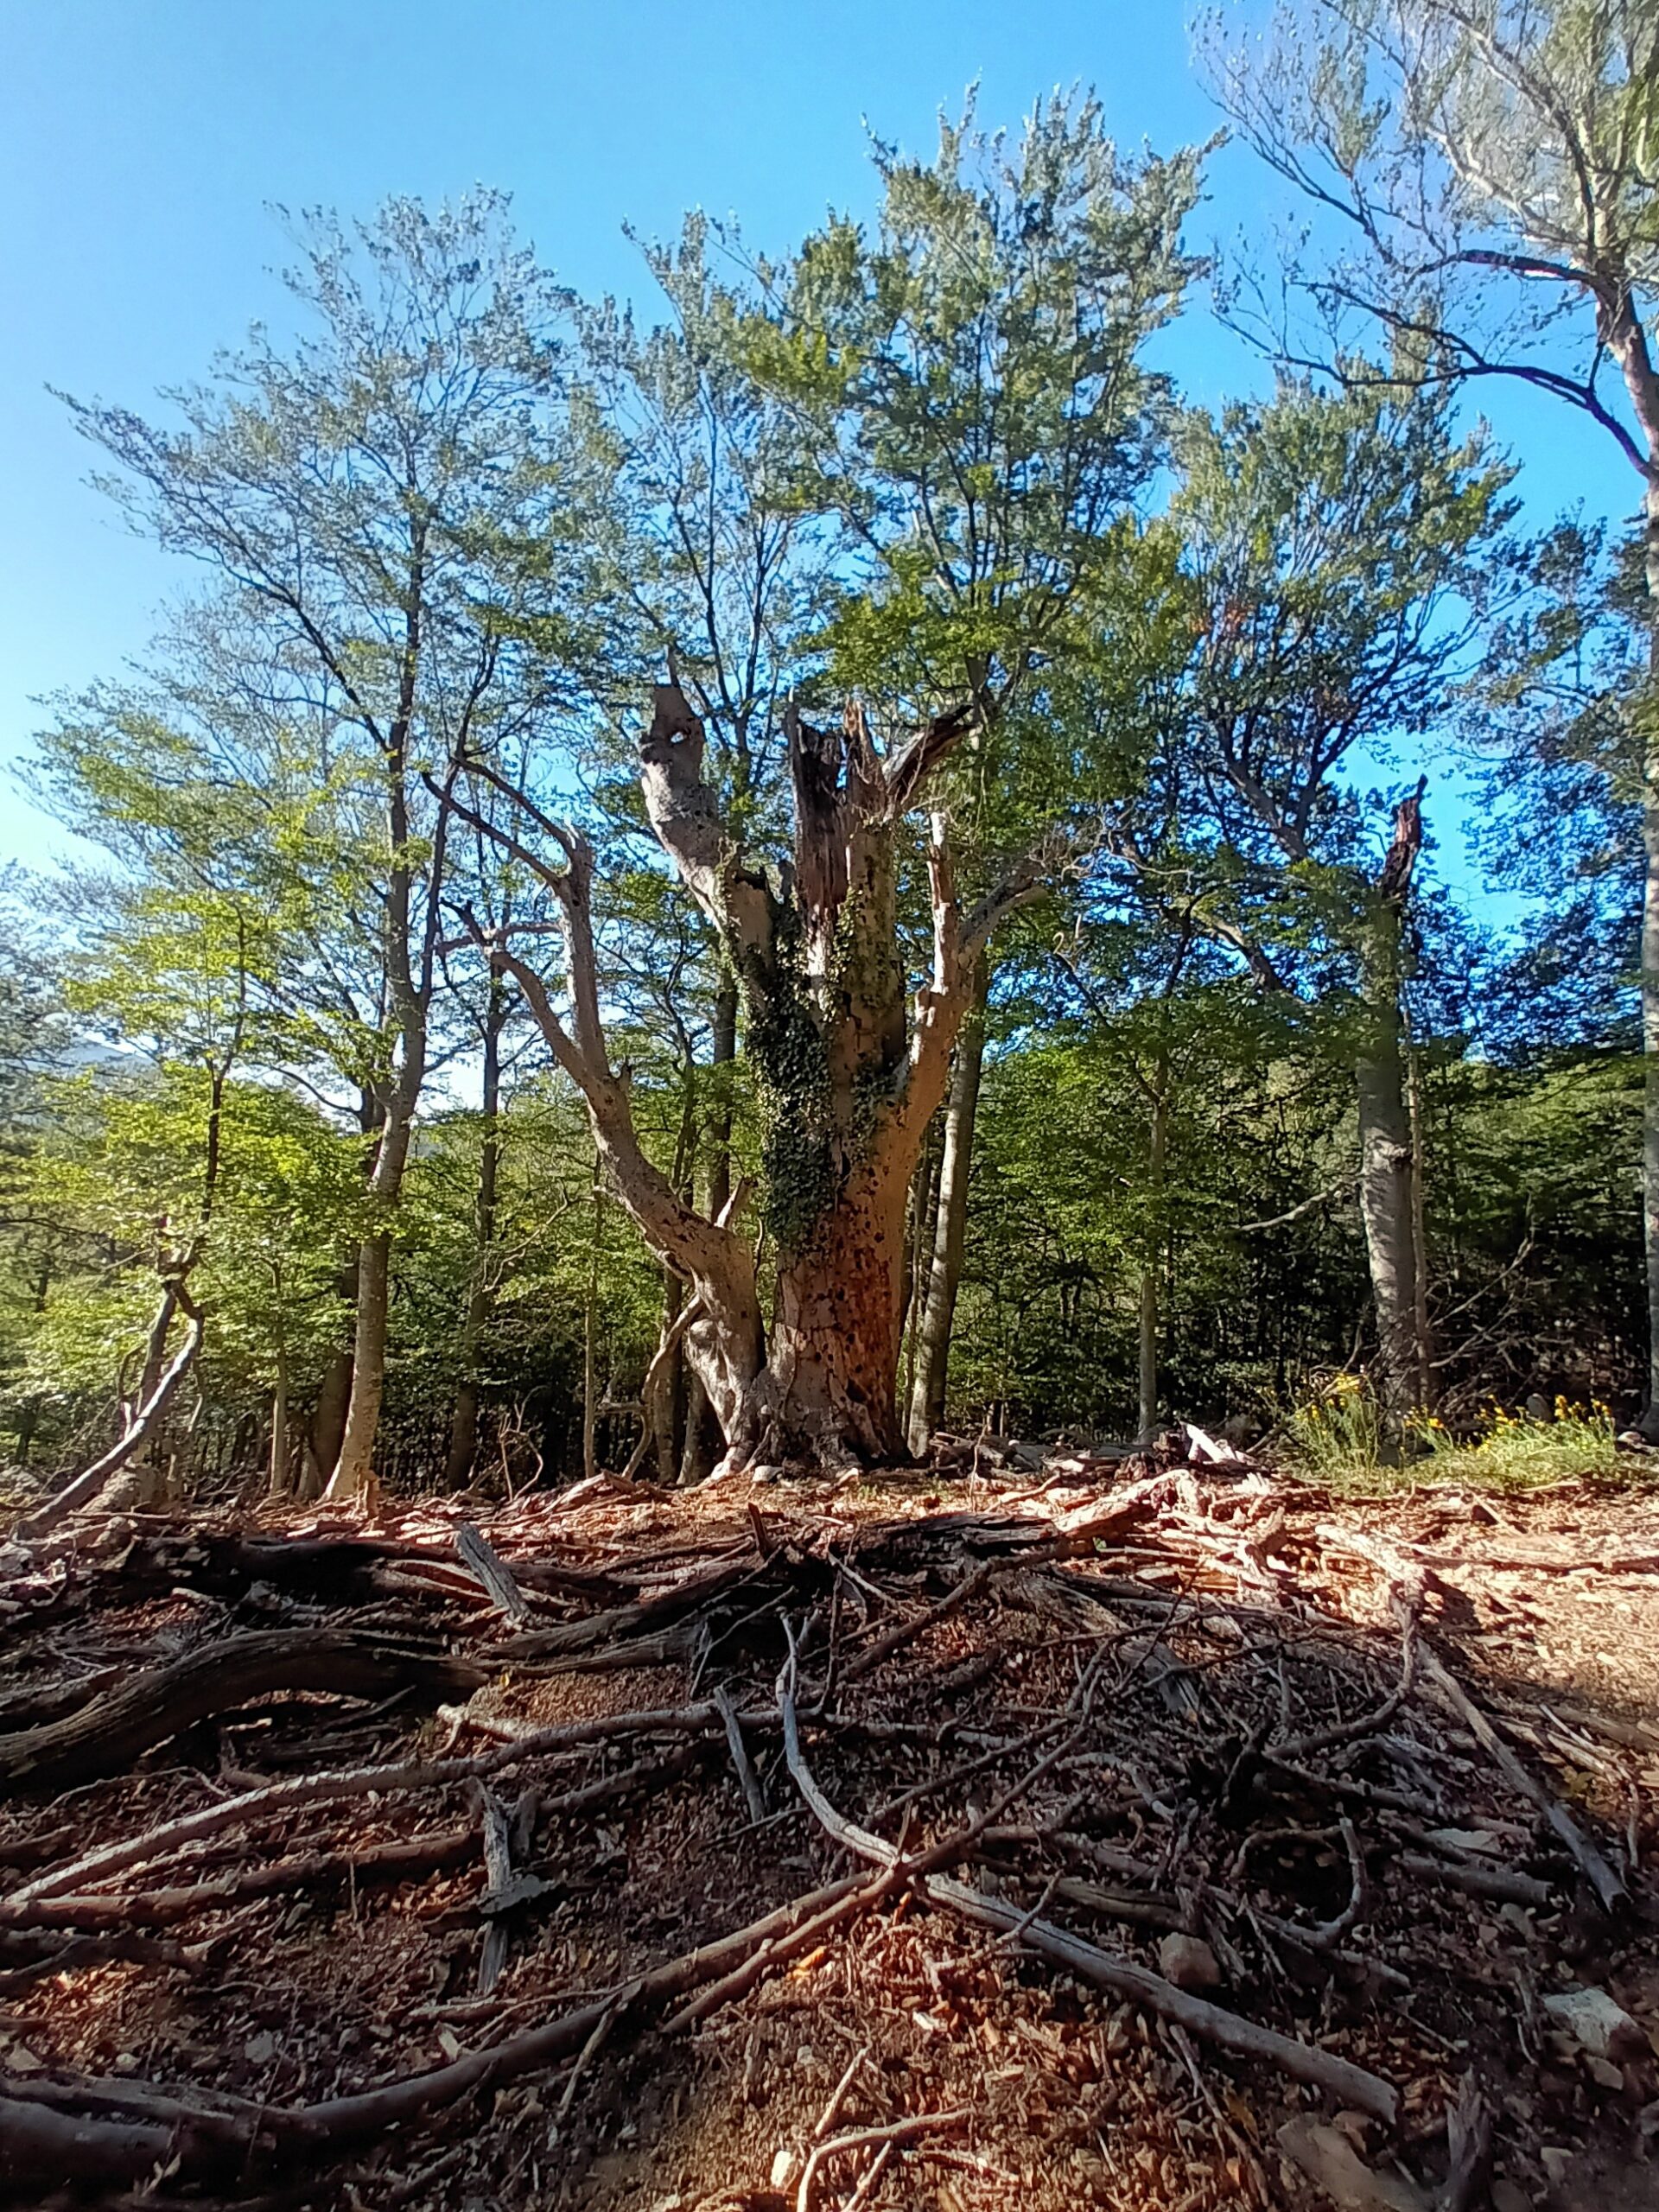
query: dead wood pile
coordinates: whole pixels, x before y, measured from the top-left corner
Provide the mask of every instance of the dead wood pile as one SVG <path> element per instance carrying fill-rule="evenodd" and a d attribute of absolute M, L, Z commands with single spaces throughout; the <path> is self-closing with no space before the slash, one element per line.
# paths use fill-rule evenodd
<path fill-rule="evenodd" d="M 434 2203 L 484 2134 L 499 2147 L 490 2190 L 498 2201 L 601 2202 L 634 2083 L 707 2081 L 747 2035 L 748 2070 L 727 2098 L 747 2106 L 766 2019 L 798 2000 L 850 2041 L 833 2094 L 725 2195 L 662 2196 L 684 2206 L 913 2202 L 912 2168 L 959 2212 L 1009 2199 L 1203 2207 L 1295 2201 L 1445 2208 L 1530 2203 L 1573 2133 L 1651 2133 L 1659 2109 L 1647 2031 L 1605 1990 L 1652 1952 L 1652 1841 L 1659 1732 L 1639 1717 L 1576 1714 L 1485 1679 L 1449 1554 L 1353 1522 L 1247 1465 L 1148 1472 L 1077 1459 L 956 1489 L 669 1497 L 613 1479 L 504 1510 L 412 1507 L 373 1530 L 93 1521 L 0 1553 L 0 1622 L 11 1658 L 0 1701 L 0 2185 L 30 2201 L 63 2189 L 156 2203 L 252 2199 L 315 2202 Z M 1659 1550 L 1627 1546 L 1589 1560 L 1609 1573 L 1652 1574 Z M 1485 1556 L 1512 1567 L 1529 1541 L 1499 1534 Z M 883 2040 L 902 2031 L 923 2052 L 899 2071 Z M 1534 1572 L 1580 1565 L 1531 1544 Z"/>

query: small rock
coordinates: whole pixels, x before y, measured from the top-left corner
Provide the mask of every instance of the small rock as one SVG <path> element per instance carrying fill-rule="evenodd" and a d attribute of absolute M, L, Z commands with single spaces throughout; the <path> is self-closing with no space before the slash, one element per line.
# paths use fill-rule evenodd
<path fill-rule="evenodd" d="M 1587 2056 L 1586 2062 L 1586 2069 L 1595 2081 L 1604 2088 L 1615 2092 L 1623 2091 L 1624 2082 L 1623 2069 L 1611 2060 L 1592 2055 Z"/>
<path fill-rule="evenodd" d="M 1573 2154 L 1568 2149 L 1554 2145 L 1545 2145 L 1541 2148 L 1540 2158 L 1552 2187 L 1559 2187 L 1566 2179 L 1573 2162 Z"/>
<path fill-rule="evenodd" d="M 268 2031 L 262 2031 L 249 2038 L 245 2046 L 245 2056 L 249 2063 L 255 2065 L 269 2064 L 276 2056 L 278 2045 L 276 2037 Z"/>
<path fill-rule="evenodd" d="M 1504 1848 L 1498 1838 L 1488 1829 L 1468 1829 L 1449 1827 L 1427 1831 L 1427 1840 L 1452 1850 L 1484 1855 L 1502 1855 Z"/>
<path fill-rule="evenodd" d="M 1647 2038 L 1638 2024 L 1604 1989 L 1586 1987 L 1543 1998 L 1543 2009 L 1567 2028 L 1586 2051 L 1602 2058 L 1640 2057 L 1647 2053 Z"/>
<path fill-rule="evenodd" d="M 1493 2212 L 1532 2212 L 1532 2199 L 1513 2181 L 1505 2177 L 1500 2177 L 1492 2183 L 1490 2193 Z"/>
<path fill-rule="evenodd" d="M 29 2074 L 41 2070 L 44 2063 L 26 2043 L 17 2040 L 10 2043 L 5 2055 L 5 2063 L 10 2070 L 17 2074 Z"/>
<path fill-rule="evenodd" d="M 1191 1992 L 1211 1989 L 1220 1986 L 1223 1978 L 1219 1964 L 1211 1948 L 1201 1939 L 1173 1931 L 1163 1937 L 1159 1948 L 1160 1968 L 1165 1978 L 1179 1989 Z"/>
<path fill-rule="evenodd" d="M 1281 2149 L 1342 2212 L 1428 2212 L 1426 2201 L 1419 2191 L 1395 2176 L 1371 2170 L 1358 2158 L 1344 2133 L 1307 2119 L 1297 2119 L 1281 2126 L 1275 2137 Z"/>
<path fill-rule="evenodd" d="M 774 2154 L 770 2173 L 770 2185 L 774 2191 L 782 2191 L 787 2189 L 798 2176 L 801 2163 L 797 2152 L 787 2147 L 782 2147 Z"/>

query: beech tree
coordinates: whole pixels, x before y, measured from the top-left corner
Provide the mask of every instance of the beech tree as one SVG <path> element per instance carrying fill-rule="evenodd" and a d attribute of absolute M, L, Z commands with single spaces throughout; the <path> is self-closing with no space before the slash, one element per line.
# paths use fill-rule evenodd
<path fill-rule="evenodd" d="M 1119 815 L 1116 855 L 1181 926 L 1232 949 L 1262 988 L 1325 1024 L 1354 1075 L 1358 1123 L 1358 1187 L 1376 1315 L 1378 1394 L 1396 1421 L 1427 1397 L 1431 1381 L 1423 1301 L 1426 1268 L 1414 1200 L 1405 1008 L 1413 938 L 1407 908 L 1422 838 L 1421 785 L 1395 808 L 1390 842 L 1379 859 L 1351 769 L 1380 766 L 1389 748 L 1444 733 L 1478 655 L 1509 478 L 1479 432 L 1459 438 L 1446 392 L 1401 392 L 1376 381 L 1325 393 L 1287 377 L 1271 403 L 1230 407 L 1218 421 L 1190 417 L 1179 441 L 1184 479 L 1171 511 L 1182 536 L 1197 633 L 1184 698 L 1167 734 L 1173 759 Z"/>
<path fill-rule="evenodd" d="M 1336 225 L 1329 261 L 1292 274 L 1316 308 L 1324 367 L 1344 351 L 1357 319 L 1402 341 L 1384 374 L 1395 384 L 1483 389 L 1495 379 L 1520 383 L 1574 408 L 1605 435 L 1640 487 L 1650 690 L 1659 677 L 1659 17 L 1649 0 L 1304 0 L 1277 10 L 1266 41 L 1211 44 L 1222 101 L 1251 145 Z M 1659 710 L 1643 714 L 1641 798 L 1646 879 L 1641 903 L 1642 1016 L 1648 1097 L 1643 1148 L 1649 1334 L 1649 1423 L 1659 1425 Z M 1310 333 L 1276 321 L 1268 335 L 1277 351 L 1306 360 Z"/>
<path fill-rule="evenodd" d="M 874 236 L 836 219 L 785 264 L 756 264 L 751 298 L 721 319 L 727 358 L 789 415 L 798 447 L 794 499 L 835 535 L 842 569 L 836 603 L 775 718 L 787 762 L 791 835 L 780 852 L 707 775 L 708 727 L 676 653 L 640 746 L 640 795 L 658 849 L 715 935 L 742 996 L 742 1051 L 761 1117 L 770 1319 L 754 1249 L 738 1223 L 696 1212 L 645 1155 L 607 1048 L 594 938 L 594 855 L 583 834 L 537 806 L 525 811 L 544 847 L 512 841 L 558 903 L 569 959 L 568 1010 L 519 951 L 494 938 L 559 1062 L 583 1093 L 616 1194 L 699 1309 L 689 1350 L 728 1443 L 728 1462 L 890 1460 L 905 1449 L 895 1398 L 906 1200 L 922 1137 L 944 1094 L 978 957 L 1004 916 L 1043 888 L 1046 861 L 1007 823 L 1008 851 L 976 854 L 976 895 L 958 892 L 952 775 L 993 781 L 1020 757 L 1023 715 L 1039 709 L 1047 672 L 1096 639 L 1140 551 L 1132 503 L 1154 467 L 1166 390 L 1141 357 L 1192 274 L 1178 236 L 1196 188 L 1197 156 L 1125 163 L 1106 137 L 1095 105 L 1056 102 L 1033 118 L 1014 156 L 971 126 L 947 127 L 931 164 L 877 149 L 883 204 Z M 923 900 L 931 941 L 913 993 L 909 917 Z"/>
<path fill-rule="evenodd" d="M 462 759 L 538 724 L 554 687 L 554 659 L 526 638 L 532 616 L 548 631 L 550 603 L 573 604 L 573 563 L 561 563 L 571 474 L 559 441 L 561 294 L 509 233 L 501 196 L 483 192 L 437 213 L 395 200 L 353 236 L 321 215 L 299 226 L 302 264 L 288 279 L 311 327 L 287 351 L 257 328 L 241 353 L 221 361 L 214 384 L 168 394 L 182 428 L 149 423 L 123 408 L 72 403 L 78 425 L 118 464 L 107 486 L 142 529 L 205 566 L 220 597 L 206 648 L 198 632 L 190 677 L 212 748 L 229 726 L 251 725 L 264 759 L 307 754 L 315 785 L 343 797 L 358 829 L 359 960 L 321 979 L 328 1026 L 346 1034 L 362 1105 L 368 1214 L 353 1272 L 355 1321 L 348 1402 L 331 1482 L 335 1495 L 356 1496 L 368 1486 L 385 1375 L 392 1229 L 432 1052 L 448 823 L 448 795 Z M 534 535 L 539 562 L 510 557 Z"/>

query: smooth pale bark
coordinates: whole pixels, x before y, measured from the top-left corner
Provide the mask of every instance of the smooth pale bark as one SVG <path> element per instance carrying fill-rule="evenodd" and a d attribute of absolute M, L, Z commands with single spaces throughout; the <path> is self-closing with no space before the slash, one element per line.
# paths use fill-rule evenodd
<path fill-rule="evenodd" d="M 662 1302 L 658 1351 L 648 1371 L 648 1387 L 642 1387 L 642 1431 L 654 1452 L 660 1481 L 669 1485 L 677 1479 L 686 1408 L 685 1365 L 681 1316 L 684 1303 L 684 1282 L 671 1268 L 662 1268 Z M 690 1038 L 682 1033 L 681 1113 L 673 1166 L 673 1181 L 688 1207 L 693 1203 L 697 1144 L 697 1090 L 695 1057 Z"/>
<path fill-rule="evenodd" d="M 1414 1244 L 1414 1325 L 1418 1405 L 1425 1410 L 1433 1407 L 1435 1395 L 1433 1355 L 1428 1300 L 1426 1135 L 1420 1075 L 1419 1057 L 1407 1039 L 1412 1221 Z"/>
<path fill-rule="evenodd" d="M 912 1174 L 906 1211 L 906 1245 L 903 1257 L 900 1325 L 906 1345 L 906 1361 L 903 1382 L 905 1403 L 908 1408 L 915 1395 L 918 1364 L 918 1325 L 925 1302 L 928 1269 L 935 1234 L 942 1147 L 936 1123 L 925 1136 Z"/>
<path fill-rule="evenodd" d="M 1376 1322 L 1378 1395 L 1389 1419 L 1396 1424 L 1421 1403 L 1421 1377 L 1429 1353 L 1418 1322 L 1419 1252 L 1414 1231 L 1412 1130 L 1407 1087 L 1402 997 L 1406 902 L 1421 836 L 1420 794 L 1397 809 L 1393 841 L 1366 924 L 1361 954 L 1365 1043 L 1356 1070 L 1360 1147 L 1359 1199 Z"/>
<path fill-rule="evenodd" d="M 1649 631 L 1649 683 L 1642 728 L 1644 878 L 1640 949 L 1642 1023 L 1644 1058 L 1643 1230 L 1649 1305 L 1649 1402 L 1642 1423 L 1644 1433 L 1659 1439 L 1659 373 L 1625 270 L 1617 267 L 1599 272 L 1604 280 L 1596 292 L 1598 334 L 1621 372 L 1640 433 L 1640 448 L 1626 448 L 1643 468 L 1644 571 Z"/>
<path fill-rule="evenodd" d="M 1644 1057 L 1643 1177 L 1643 1230 L 1649 1305 L 1649 1402 L 1641 1422 L 1643 1434 L 1659 1440 L 1659 427 L 1649 438 L 1649 477 L 1645 502 L 1645 569 L 1650 628 L 1649 696 L 1643 727 L 1643 818 L 1644 880 L 1640 948 L 1642 1025 Z"/>
<path fill-rule="evenodd" d="M 340 1345 L 331 1356 L 324 1370 L 309 1427 L 305 1433 L 302 1474 L 297 1494 L 303 1503 L 320 1496 L 329 1471 L 338 1460 L 351 1391 L 352 1352 L 349 1344 Z M 356 1262 L 354 1258 L 343 1280 L 343 1292 L 354 1314 L 356 1305 Z"/>
<path fill-rule="evenodd" d="M 917 1358 L 909 1397 L 908 1427 L 910 1448 L 919 1455 L 944 1419 L 950 1344 L 963 1264 L 977 1108 L 982 1082 L 989 970 L 983 951 L 974 964 L 969 996 L 954 1057 L 945 1110 L 934 1233 L 926 1268 L 925 1291 L 913 1335 Z"/>
<path fill-rule="evenodd" d="M 427 1073 L 429 1009 L 432 995 L 449 819 L 466 724 L 444 786 L 430 785 L 439 804 L 429 855 L 417 875 L 410 800 L 410 745 L 423 664 L 425 594 L 427 587 L 427 524 L 416 514 L 410 518 L 397 707 L 380 745 L 387 859 L 383 944 L 394 1053 L 392 1071 L 373 1092 L 380 1129 L 366 1183 L 372 1227 L 359 1247 L 351 1389 L 341 1444 L 326 1494 L 331 1499 L 364 1500 L 372 1495 L 374 1452 L 385 1383 L 392 1234 L 411 1145 L 415 1116 Z M 416 922 L 416 883 L 424 883 L 427 910 Z"/>
<path fill-rule="evenodd" d="M 351 1390 L 339 1455 L 326 1494 L 330 1498 L 362 1498 L 370 1493 L 373 1478 L 373 1456 L 385 1385 L 390 1305 L 392 1234 L 389 1225 L 366 1235 L 359 1245 L 357 1269 L 357 1307 L 353 1337 Z M 397 1111 L 383 1128 L 369 1185 L 370 1205 L 382 1216 L 394 1211 L 399 1197 L 412 1133 L 406 1116 Z"/>
<path fill-rule="evenodd" d="M 500 1151 L 501 1036 L 509 1010 L 499 962 L 491 963 L 488 999 L 482 1030 L 481 1133 L 479 1170 L 474 1201 L 474 1250 L 473 1272 L 462 1335 L 461 1375 L 453 1410 L 445 1483 L 451 1490 L 461 1488 L 471 1476 L 476 1451 L 480 1395 L 479 1367 L 483 1338 L 490 1316 Z"/>
<path fill-rule="evenodd" d="M 1161 1317 L 1160 1300 L 1164 1236 L 1162 1214 L 1167 1154 L 1170 1068 L 1168 1051 L 1160 1049 L 1155 1059 L 1148 1153 L 1147 1199 L 1154 1227 L 1142 1257 L 1138 1307 L 1138 1433 L 1144 1437 L 1152 1433 L 1158 1422 Z"/>
<path fill-rule="evenodd" d="M 732 1150 L 734 1116 L 730 1071 L 737 1058 L 740 996 L 736 980 L 728 967 L 723 966 L 714 1003 L 710 1054 L 713 1094 L 709 1122 L 708 1216 L 717 1222 L 726 1215 L 733 1189 Z M 701 1376 L 700 1364 L 709 1356 L 706 1341 L 694 1357 L 688 1350 L 681 1357 L 685 1394 L 684 1441 L 680 1468 L 680 1483 L 688 1486 L 705 1478 L 716 1461 L 721 1432 Z M 701 1324 L 707 1338 L 709 1324 Z"/>
<path fill-rule="evenodd" d="M 272 1500 L 286 1497 L 288 1485 L 289 1432 L 289 1388 L 285 1351 L 279 1337 L 276 1350 L 276 1377 L 272 1396 L 268 1465 L 268 1490 Z"/>
<path fill-rule="evenodd" d="M 156 1376 L 150 1395 L 137 1406 L 123 1440 L 20 1526 L 18 1533 L 30 1536 L 44 1534 L 71 1512 L 103 1497 L 133 1456 L 151 1442 L 159 1433 L 173 1400 L 200 1347 L 202 1332 L 202 1314 L 189 1301 L 187 1293 L 175 1298 L 188 1315 L 186 1334 L 170 1363 Z"/>
<path fill-rule="evenodd" d="M 584 1308 L 582 1423 L 582 1431 L 583 1477 L 590 1482 L 598 1471 L 596 1443 L 598 1409 L 597 1346 L 600 1239 L 602 1223 L 602 1186 L 596 1161 L 592 1198 L 592 1240 L 588 1286 Z"/>

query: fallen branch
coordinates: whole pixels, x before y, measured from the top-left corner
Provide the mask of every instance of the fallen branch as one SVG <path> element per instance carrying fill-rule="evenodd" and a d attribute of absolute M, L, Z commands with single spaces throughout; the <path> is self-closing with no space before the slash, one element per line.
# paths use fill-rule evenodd
<path fill-rule="evenodd" d="M 466 1862 L 477 1848 L 476 1830 L 464 1827 L 433 1832 L 404 1841 L 345 1851 L 299 1853 L 194 1884 L 124 1894 L 70 1895 L 40 1898 L 32 1903 L 0 1900 L 0 1927 L 50 1927 L 97 1929 L 116 1926 L 153 1927 L 170 1924 L 198 1911 L 296 1888 L 427 1872 Z"/>
<path fill-rule="evenodd" d="M 1131 1961 L 1114 1956 L 1043 1920 L 944 1876 L 931 1876 L 918 1885 L 931 1901 L 963 1917 L 1017 1936 L 1020 1943 L 1077 1975 L 1135 2000 L 1198 2037 L 1243 2055 L 1268 2059 L 1294 2077 L 1328 2090 L 1341 2101 L 1393 2125 L 1398 2117 L 1398 2094 L 1385 2081 L 1326 2051 L 1277 2033 L 1193 1995 Z M 841 1815 L 816 1783 L 802 1754 L 792 1692 L 779 1687 L 785 1762 L 807 1806 L 834 1840 L 861 1859 L 891 1866 L 897 1858 L 895 1847 Z"/>
<path fill-rule="evenodd" d="M 175 2152 L 175 2137 L 163 2126 L 60 2113 L 44 2106 L 0 2094 L 0 2166 L 9 2184 L 35 2183 L 55 2189 L 67 2183 L 137 2183 L 162 2170 Z"/>
<path fill-rule="evenodd" d="M 204 1327 L 201 1313 L 188 1302 L 181 1285 L 175 1285 L 175 1297 L 188 1312 L 187 1332 L 176 1354 L 157 1380 L 150 1396 L 139 1408 L 122 1440 L 17 1526 L 15 1534 L 20 1537 L 35 1537 L 47 1534 L 72 1512 L 96 1499 L 107 1483 L 134 1457 L 158 1427 L 200 1348 Z"/>
<path fill-rule="evenodd" d="M 748 1757 L 735 1707 L 728 1691 L 722 1686 L 715 1690 L 714 1700 L 719 1712 L 734 1766 L 751 1820 L 758 1824 L 766 1819 L 766 1807 L 755 1771 Z"/>
<path fill-rule="evenodd" d="M 1624 1882 L 1573 1819 L 1563 1805 L 1543 1786 L 1497 1734 L 1497 1731 L 1435 1653 L 1427 1648 L 1422 1656 L 1422 1669 L 1516 1790 L 1529 1798 L 1541 1811 L 1611 1916 L 1628 1910 L 1630 1900 Z"/>
<path fill-rule="evenodd" d="M 598 2032 L 657 2014 L 672 1999 L 709 1983 L 720 1983 L 752 1955 L 764 1951 L 769 1966 L 791 1955 L 885 1894 L 893 1878 L 887 1869 L 878 1880 L 843 1880 L 811 1892 L 721 1938 L 717 1938 L 640 1975 L 619 1999 L 609 1995 L 500 2043 L 463 2055 L 446 2066 L 393 2079 L 366 2091 L 285 2110 L 226 2101 L 227 2109 L 176 2097 L 149 2084 L 85 2081 L 76 2089 L 77 2102 L 130 2107 L 140 2100 L 169 2117 L 164 2127 L 119 2132 L 102 2120 L 73 2123 L 86 2131 L 86 2161 L 77 2171 L 82 2179 L 130 2179 L 176 2158 L 180 2174 L 192 2178 L 264 2150 L 278 2158 L 302 2158 L 346 2142 L 378 2136 L 454 2103 L 486 2081 L 495 2085 L 578 2056 Z M 61 2085 L 8 2079 L 0 2083 L 0 2145 L 16 2139 L 21 2158 L 39 2158 L 41 2145 L 61 2140 L 61 2130 L 30 2127 L 29 2109 L 60 2101 Z M 141 2140 L 145 2164 L 130 2162 Z M 13 2105 L 22 2107 L 10 2136 Z"/>
<path fill-rule="evenodd" d="M 254 1631 L 205 1643 L 177 1662 L 133 1675 L 61 1719 L 0 1738 L 0 1789 L 58 1789 L 121 1770 L 156 1745 L 204 1719 L 231 1712 L 253 1697 L 277 1691 L 311 1690 L 379 1699 L 411 1684 L 442 1694 L 470 1693 L 488 1679 L 481 1668 L 465 1659 L 411 1651 L 334 1630 Z"/>
<path fill-rule="evenodd" d="M 1421 1878 L 1452 1887 L 1469 1895 L 1541 1908 L 1550 1904 L 1552 1894 L 1549 1884 L 1516 1872 L 1464 1862 L 1454 1863 L 1422 1854 L 1402 1853 L 1398 1863 L 1402 1871 Z"/>
<path fill-rule="evenodd" d="M 42 1897 L 70 1894 L 133 1866 L 149 1863 L 182 1845 L 220 1834 L 266 1814 L 282 1815 L 308 1806 L 379 1794 L 401 1794 L 459 1783 L 499 1772 L 525 1759 L 633 1734 L 700 1732 L 720 1725 L 718 1708 L 711 1703 L 611 1714 L 543 1728 L 474 1757 L 353 1768 L 268 1784 L 206 1807 L 46 1872 L 13 1893 L 9 1902 L 16 1906 Z M 774 1714 L 740 1715 L 745 1725 L 775 1725 Z"/>
<path fill-rule="evenodd" d="M 480 1531 L 469 1522 L 462 1521 L 456 1529 L 455 1548 L 458 1558 L 481 1586 L 493 1605 L 510 1621 L 519 1624 L 528 1617 L 529 1607 L 511 1572 Z"/>
<path fill-rule="evenodd" d="M 764 1572 L 749 1561 L 694 1576 L 653 1598 L 524 1633 L 492 1647 L 492 1654 L 515 1658 L 537 1658 L 582 1652 L 669 1625 L 700 1606 L 723 1597 Z"/>
<path fill-rule="evenodd" d="M 942 2113 L 913 2115 L 894 2121 L 855 2130 L 817 2145 L 809 2155 L 796 2194 L 796 2212 L 810 2212 L 814 2185 L 823 2167 L 831 2159 L 879 2146 L 897 2147 L 924 2134 L 963 2126 L 971 2116 L 966 2107 Z"/>
<path fill-rule="evenodd" d="M 899 1622 L 885 1631 L 840 1670 L 842 1684 L 863 1678 L 894 1652 L 950 1616 L 982 1588 L 994 1570 L 994 1562 L 982 1562 L 963 1576 L 945 1596 L 918 1615 Z"/>

